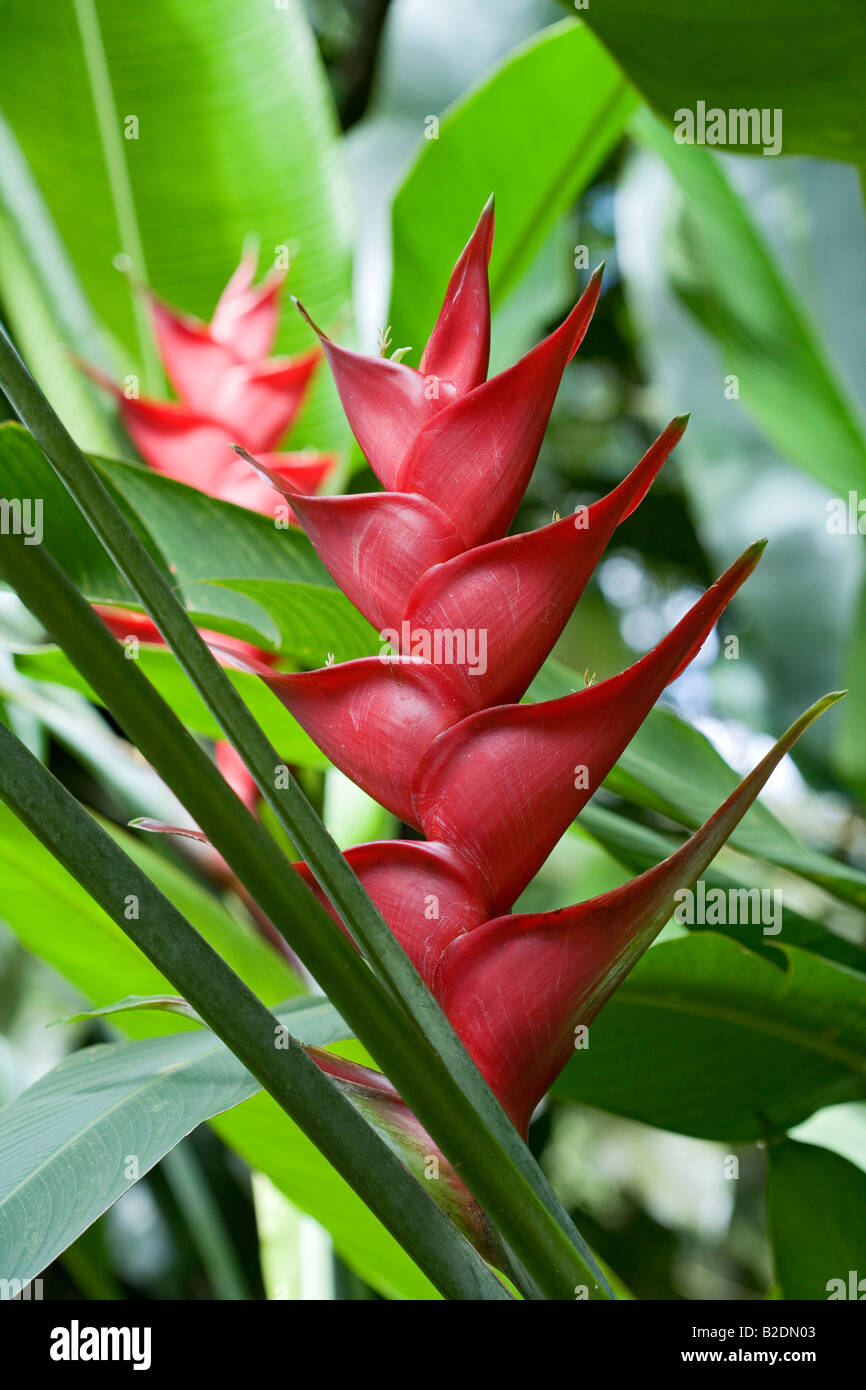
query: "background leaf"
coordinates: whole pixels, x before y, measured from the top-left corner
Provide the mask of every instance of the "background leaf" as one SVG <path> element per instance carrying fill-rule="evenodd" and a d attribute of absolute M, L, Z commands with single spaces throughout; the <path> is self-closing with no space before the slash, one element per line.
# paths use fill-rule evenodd
<path fill-rule="evenodd" d="M 863 1276 L 863 1253 L 866 1248 L 866 1175 L 863 1170 L 836 1153 L 814 1145 L 790 1140 L 768 1148 L 768 1224 L 773 1247 L 777 1282 L 785 1299 L 826 1300 L 830 1294 L 829 1280 L 841 1280 L 846 1291 L 842 1296 L 863 1299 L 866 1287 L 858 1284 Z M 849 1275 L 853 1270 L 855 1291 L 851 1294 Z"/>
<path fill-rule="evenodd" d="M 122 250 L 161 295 L 189 312 L 208 317 L 249 233 L 259 233 L 266 263 L 280 244 L 297 248 L 291 286 L 325 324 L 350 300 L 350 199 L 328 88 L 300 0 L 273 5 L 272 0 L 149 0 L 147 6 L 118 6 L 110 0 L 56 0 L 50 25 L 24 0 L 9 0 L 4 13 L 5 75 L 2 106 L 53 215 L 94 311 L 118 343 L 117 368 L 121 375 L 140 371 L 142 359 L 153 359 L 148 330 L 124 282 L 111 265 Z M 346 442 L 345 423 L 326 373 L 321 373 L 298 437 L 324 450 Z M 309 332 L 290 306 L 284 314 L 278 343 L 283 351 L 310 344 Z M 52 75 L 33 100 L 33 71 Z M 136 138 L 127 138 L 130 116 L 138 121 Z"/>
<path fill-rule="evenodd" d="M 722 108 L 782 108 L 784 113 L 784 152 L 812 154 L 859 163 L 866 163 L 866 147 L 860 93 L 866 50 L 866 14 L 856 0 L 827 0 L 819 9 L 806 0 L 708 0 L 698 8 L 683 0 L 661 0 L 653 6 L 650 24 L 640 0 L 593 0 L 586 10 L 586 20 L 661 116 L 672 122 L 678 107 L 695 109 L 698 99 Z"/>
<path fill-rule="evenodd" d="M 221 1110 L 235 1106 L 258 1090 L 258 1083 L 231 1052 L 207 1029 L 189 1034 L 87 1047 L 71 1056 L 0 1111 L 0 1255 L 7 1278 L 32 1279 L 189 1132 Z M 329 1004 L 309 997 L 277 1011 L 282 1022 L 302 1042 L 323 1046 L 345 1035 L 345 1025 Z M 88 1182 L 78 1181 L 81 1173 L 89 1174 Z"/>
<path fill-rule="evenodd" d="M 793 947 L 779 947 L 782 970 L 729 939 L 708 931 L 655 945 L 637 965 L 591 1027 L 589 1048 L 577 1053 L 553 1088 L 555 1095 L 699 1138 L 748 1143 L 798 1123 L 820 1107 L 866 1096 L 866 980 L 859 975 Z"/>
<path fill-rule="evenodd" d="M 341 593 L 298 528 L 278 530 L 271 519 L 215 499 L 136 464 L 97 459 L 100 474 L 150 550 L 201 624 L 285 651 L 312 665 L 325 664 L 324 626 L 330 650 L 337 650 L 343 660 L 378 650 L 374 630 Z M 0 492 L 11 497 L 37 497 L 43 500 L 44 542 L 55 559 L 92 602 L 141 606 L 34 442 L 19 426 L 0 426 Z"/>
<path fill-rule="evenodd" d="M 395 344 L 412 344 L 416 361 L 440 308 L 449 272 L 491 191 L 496 195 L 496 235 L 490 270 L 492 304 L 496 307 L 505 299 L 542 246 L 556 219 L 570 206 L 617 141 L 636 99 L 621 73 L 585 27 L 571 20 L 548 28 L 509 55 L 496 70 L 442 117 L 438 138 L 427 140 L 393 202 L 393 288 L 390 314 Z"/>
<path fill-rule="evenodd" d="M 738 376 L 743 401 L 781 453 L 843 495 L 866 484 L 866 421 L 852 399 L 822 336 L 794 285 L 789 284 L 743 202 L 730 183 L 717 157 L 709 149 L 678 145 L 662 125 L 642 111 L 632 125 L 638 139 L 666 162 L 682 194 L 682 234 L 693 268 L 678 267 L 689 307 L 716 337 L 726 372 Z"/>
<path fill-rule="evenodd" d="M 258 676 L 230 670 L 228 675 L 246 704 L 288 764 L 326 769 L 330 764 L 282 703 L 274 697 Z M 137 659 L 141 670 L 189 729 L 215 740 L 223 738 L 223 731 L 171 652 L 153 647 L 141 646 Z M 55 682 L 64 687 L 81 692 L 99 704 L 96 696 L 62 651 L 53 647 L 46 652 L 18 658 L 19 670 L 41 682 Z M 135 808 L 135 813 L 141 813 L 140 801 Z"/>
<path fill-rule="evenodd" d="M 0 809 L 0 916 L 28 949 L 57 969 L 95 1006 L 111 1003 L 125 994 L 152 995 L 173 992 L 167 981 L 3 804 Z M 301 992 L 299 982 L 283 960 L 247 925 L 234 918 L 213 896 L 180 869 L 159 856 L 139 838 L 114 830 L 113 834 L 127 852 L 233 968 L 267 1004 Z M 135 1013 L 122 1020 L 125 1030 L 138 1037 L 190 1027 L 175 1015 Z"/>

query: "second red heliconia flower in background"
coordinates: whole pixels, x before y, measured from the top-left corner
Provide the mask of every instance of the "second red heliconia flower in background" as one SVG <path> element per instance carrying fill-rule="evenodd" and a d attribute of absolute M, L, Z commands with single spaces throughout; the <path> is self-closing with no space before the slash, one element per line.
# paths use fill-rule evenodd
<path fill-rule="evenodd" d="M 151 400 L 124 389 L 100 371 L 83 363 L 90 376 L 116 397 L 124 425 L 142 458 L 155 470 L 222 500 L 273 516 L 275 508 L 273 492 L 239 459 L 232 446 L 237 444 L 261 454 L 268 467 L 300 493 L 314 493 L 336 464 L 335 456 L 312 451 L 280 452 L 278 447 L 296 420 L 322 353 L 316 348 L 294 357 L 269 357 L 277 329 L 280 295 L 286 271 L 274 269 L 256 286 L 257 256 L 246 251 L 219 299 L 209 324 L 172 308 L 144 287 L 164 370 L 179 399 L 175 401 Z"/>

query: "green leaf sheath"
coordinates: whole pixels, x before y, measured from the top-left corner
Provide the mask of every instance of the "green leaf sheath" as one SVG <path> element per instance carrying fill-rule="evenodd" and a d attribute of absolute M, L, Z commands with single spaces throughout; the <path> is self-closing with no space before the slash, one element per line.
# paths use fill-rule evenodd
<path fill-rule="evenodd" d="M 5 335 L 0 335 L 0 378 L 10 399 L 132 586 L 255 777 L 261 791 L 390 990 L 380 987 L 259 825 L 225 788 L 206 755 L 157 697 L 52 560 L 18 538 L 4 538 L 2 550 L 17 549 L 16 564 L 3 563 L 7 577 L 68 653 L 157 770 L 162 766 L 170 784 L 317 979 L 458 1171 L 518 1259 L 548 1298 L 571 1298 L 575 1285 L 585 1285 L 592 1297 L 608 1297 L 607 1286 L 591 1255 L 531 1155 L 413 967 L 294 781 L 285 790 L 274 787 L 274 772 L 281 762 L 195 629 L 161 573 L 33 382 Z M 410 1033 L 398 999 L 416 1026 Z M 58 608 L 62 596 L 68 610 L 61 621 Z"/>
<path fill-rule="evenodd" d="M 173 984 L 389 1227 L 443 1294 L 460 1299 L 508 1297 L 505 1290 L 379 1137 L 317 1067 L 294 1036 L 286 1036 L 276 1018 L 202 939 L 191 925 L 70 795 L 4 726 L 0 724 L 0 794 L 22 820 Z"/>

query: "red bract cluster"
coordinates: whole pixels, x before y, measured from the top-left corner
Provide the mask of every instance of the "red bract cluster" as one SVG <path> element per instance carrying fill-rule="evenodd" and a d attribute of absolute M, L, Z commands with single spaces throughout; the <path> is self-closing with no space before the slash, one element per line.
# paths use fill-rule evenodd
<path fill-rule="evenodd" d="M 318 348 L 295 357 L 268 357 L 277 329 L 280 293 L 285 272 L 275 269 L 256 287 L 257 256 L 245 254 L 220 297 L 210 324 L 172 309 L 149 290 L 145 290 L 164 370 L 179 399 L 165 402 L 138 397 L 136 388 L 122 388 L 96 369 L 85 367 L 89 374 L 116 397 L 125 427 L 142 458 L 154 469 L 220 499 L 270 515 L 274 510 L 273 492 L 240 461 L 232 447 L 235 443 L 260 453 L 274 473 L 302 493 L 314 493 L 335 463 L 333 456 L 308 452 L 274 452 L 298 415 L 320 356 Z"/>
<path fill-rule="evenodd" d="M 562 325 L 511 368 L 487 380 L 490 322 L 487 269 L 494 231 L 491 203 L 455 267 L 443 307 L 418 367 L 351 351 L 319 335 L 354 434 L 386 490 L 365 495 L 303 498 L 263 460 L 249 460 L 287 495 L 322 560 L 345 593 L 380 631 L 381 655 L 302 673 L 259 672 L 335 765 L 425 839 L 361 844 L 346 856 L 517 1126 L 525 1132 L 533 1109 L 572 1052 L 576 1027 L 587 1024 L 670 914 L 675 890 L 699 875 L 801 728 L 794 729 L 707 825 L 665 864 L 604 898 L 556 913 L 509 915 L 513 904 L 616 761 L 664 689 L 694 657 L 730 599 L 758 562 L 763 542 L 749 548 L 653 650 L 620 675 L 550 702 L 518 703 L 557 639 L 616 526 L 637 506 L 685 429 L 686 418 L 673 420 L 622 484 L 598 502 L 531 534 L 506 536 L 529 479 L 564 369 L 584 336 L 600 292 L 600 270 Z"/>

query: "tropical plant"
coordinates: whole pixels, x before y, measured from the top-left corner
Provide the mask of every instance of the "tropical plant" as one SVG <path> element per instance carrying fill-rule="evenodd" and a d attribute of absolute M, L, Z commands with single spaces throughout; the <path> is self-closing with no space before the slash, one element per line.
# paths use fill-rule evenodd
<path fill-rule="evenodd" d="M 829 525 L 797 467 L 858 506 L 866 433 L 838 316 L 804 305 L 786 267 L 792 253 L 752 186 L 769 161 L 719 155 L 672 137 L 681 107 L 785 111 L 786 152 L 859 162 L 861 143 L 849 100 L 866 37 L 852 11 L 847 46 L 829 45 L 837 80 L 799 88 L 798 57 L 817 42 L 811 11 L 776 64 L 730 63 L 711 16 L 683 24 L 692 75 L 661 80 L 657 57 L 676 7 L 640 42 L 636 15 L 606 5 L 541 29 L 529 14 L 486 72 L 440 116 L 404 115 L 397 24 L 364 39 L 350 33 L 342 58 L 319 31 L 339 110 L 301 4 L 148 1 L 146 19 L 100 0 L 63 0 L 52 32 L 10 0 L 0 173 L 0 383 L 11 417 L 1 427 L 0 912 L 28 988 L 39 957 L 72 994 L 51 1065 L 14 1081 L 0 1110 L 0 1280 L 25 1283 L 49 1269 L 95 1297 L 134 1283 L 94 1243 L 119 1197 L 166 1177 L 213 1295 L 231 1299 L 284 1286 L 302 1212 L 330 1234 L 346 1286 L 390 1297 L 499 1300 L 703 1296 L 647 1255 L 664 1247 L 663 1225 L 622 1188 L 633 1225 L 623 1237 L 589 1179 L 609 1114 L 627 1126 L 623 1146 L 671 1130 L 720 1161 L 766 1152 L 769 1245 L 716 1251 L 726 1296 L 830 1297 L 856 1266 L 866 1215 L 862 1143 L 837 1138 L 833 1120 L 863 1116 L 866 957 L 856 562 L 833 555 L 839 602 L 816 655 L 804 641 L 826 552 L 820 535 L 789 556 L 780 494 Z M 348 152 L 374 190 L 401 119 L 420 148 L 393 197 L 390 307 L 374 353 L 362 252 L 352 310 Z M 255 1174 L 239 1223 L 257 1232 L 261 1271 L 239 1255 L 227 1187 L 206 1177 L 202 1144 Z M 724 9 L 735 42 L 773 22 L 776 0 Z M 855 712 L 809 731 L 848 661 Z M 26 76 L 40 55 L 58 74 L 39 114 Z M 798 793 L 778 814 L 758 796 L 778 771 Z M 807 1193 L 819 1183 L 823 1234 L 809 1237 Z M 772 539 L 749 601 L 725 611 L 763 554 Z M 764 1175 L 748 1167 L 743 1202 L 764 1196 Z M 742 749 L 747 724 L 787 731 Z M 592 248 L 608 258 L 574 294 Z M 266 1212 L 295 1213 L 274 1243 Z"/>

